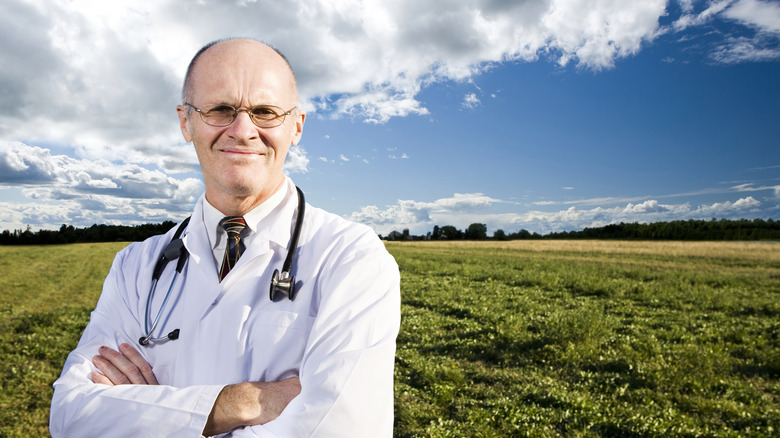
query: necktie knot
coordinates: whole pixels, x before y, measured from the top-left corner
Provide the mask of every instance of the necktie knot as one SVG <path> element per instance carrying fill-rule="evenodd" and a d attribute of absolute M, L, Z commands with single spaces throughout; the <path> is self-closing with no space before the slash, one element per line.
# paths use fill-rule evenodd
<path fill-rule="evenodd" d="M 241 232 L 247 227 L 246 222 L 242 216 L 227 216 L 219 223 L 227 233 L 228 236 L 226 248 L 220 273 L 220 282 L 224 278 L 237 262 L 243 250 L 243 243 L 240 236 Z"/>
<path fill-rule="evenodd" d="M 240 234 L 242 230 L 247 227 L 246 222 L 242 216 L 229 216 L 222 219 L 221 224 L 223 228 L 227 233 L 229 237 L 234 238 L 241 235 Z"/>

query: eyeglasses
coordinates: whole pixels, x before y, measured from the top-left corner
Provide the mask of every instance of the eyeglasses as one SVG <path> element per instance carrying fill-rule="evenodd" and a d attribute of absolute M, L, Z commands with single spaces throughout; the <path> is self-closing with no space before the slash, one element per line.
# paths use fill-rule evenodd
<path fill-rule="evenodd" d="M 255 125 L 261 128 L 273 128 L 279 126 L 284 123 L 285 117 L 291 114 L 298 107 L 293 107 L 288 112 L 279 107 L 271 105 L 258 105 L 251 108 L 241 108 L 237 109 L 232 106 L 224 104 L 214 104 L 208 105 L 198 108 L 187 102 L 183 104 L 190 107 L 200 114 L 201 119 L 207 124 L 213 126 L 222 127 L 230 125 L 236 118 L 239 111 L 245 111 Z"/>

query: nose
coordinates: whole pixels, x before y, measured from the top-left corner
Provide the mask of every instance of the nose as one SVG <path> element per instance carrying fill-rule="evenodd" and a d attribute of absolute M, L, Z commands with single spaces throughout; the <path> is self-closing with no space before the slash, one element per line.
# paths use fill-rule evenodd
<path fill-rule="evenodd" d="M 234 121 L 229 125 L 227 133 L 229 137 L 233 138 L 238 141 L 252 140 L 257 139 L 259 135 L 257 126 L 253 122 L 247 110 L 239 110 Z"/>

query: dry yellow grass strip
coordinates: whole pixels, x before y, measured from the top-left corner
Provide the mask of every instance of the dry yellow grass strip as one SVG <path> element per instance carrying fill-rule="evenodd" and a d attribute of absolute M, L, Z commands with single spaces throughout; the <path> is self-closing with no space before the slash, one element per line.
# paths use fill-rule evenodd
<path fill-rule="evenodd" d="M 491 248 L 526 251 L 553 252 L 571 252 L 617 254 L 660 255 L 690 257 L 729 258 L 780 262 L 780 242 L 757 242 L 753 241 L 721 242 L 647 241 L 576 240 L 517 240 L 513 241 L 439 241 L 387 242 L 388 245 L 425 245 L 433 247 L 451 247 Z"/>

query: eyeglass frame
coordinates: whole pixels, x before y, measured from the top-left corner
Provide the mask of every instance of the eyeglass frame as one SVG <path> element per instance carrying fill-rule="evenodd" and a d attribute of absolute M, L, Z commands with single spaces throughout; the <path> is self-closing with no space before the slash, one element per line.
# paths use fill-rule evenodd
<path fill-rule="evenodd" d="M 211 104 L 205 105 L 199 108 L 188 102 L 183 102 L 183 104 L 198 112 L 202 121 L 210 126 L 219 127 L 224 127 L 229 126 L 238 118 L 238 113 L 242 111 L 246 112 L 253 124 L 260 128 L 274 128 L 282 125 L 286 119 L 287 116 L 291 115 L 294 110 L 298 109 L 297 105 L 285 112 L 283 108 L 275 105 L 259 105 L 249 108 L 236 108 L 228 104 Z M 234 112 L 232 120 L 228 123 L 223 125 L 215 124 L 208 122 L 205 118 L 202 109 L 208 107 L 217 107 L 222 106 L 232 108 Z M 266 107 L 279 109 L 283 112 L 269 121 L 279 120 L 278 124 L 267 126 L 262 126 L 258 124 L 252 111 L 253 109 L 260 107 Z"/>

